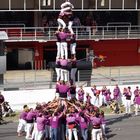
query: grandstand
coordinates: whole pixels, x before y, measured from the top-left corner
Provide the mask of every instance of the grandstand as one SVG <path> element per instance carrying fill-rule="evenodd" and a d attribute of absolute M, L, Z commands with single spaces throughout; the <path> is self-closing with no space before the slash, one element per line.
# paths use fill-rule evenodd
<path fill-rule="evenodd" d="M 125 66 L 140 65 L 140 20 L 139 16 L 140 12 L 140 5 L 139 0 L 75 0 L 71 0 L 74 6 L 75 7 L 73 11 L 75 20 L 73 28 L 77 38 L 77 58 L 79 59 L 86 58 L 88 50 L 93 50 L 95 56 L 101 55 L 106 56 L 105 61 L 101 62 L 95 59 L 96 67 L 103 66 Z M 5 42 L 4 54 L 6 55 L 7 63 L 7 70 L 32 69 L 38 70 L 47 68 L 50 61 L 54 61 L 56 54 L 56 44 L 55 46 L 56 39 L 54 33 L 57 28 L 57 24 L 56 20 L 58 16 L 60 10 L 60 6 L 63 0 L 8 0 L 0 1 L 0 31 L 4 31 L 8 34 L 8 38 Z"/>

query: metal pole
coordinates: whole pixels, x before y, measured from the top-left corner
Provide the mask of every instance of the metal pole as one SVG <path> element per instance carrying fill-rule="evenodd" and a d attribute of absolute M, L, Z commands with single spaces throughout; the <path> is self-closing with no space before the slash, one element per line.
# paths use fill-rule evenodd
<path fill-rule="evenodd" d="M 11 0 L 9 0 L 9 10 L 11 10 Z"/>
<path fill-rule="evenodd" d="M 97 7 L 98 5 L 97 0 L 95 2 L 95 10 L 99 9 Z"/>
<path fill-rule="evenodd" d="M 53 0 L 53 10 L 57 9 L 55 7 L 55 0 Z"/>
<path fill-rule="evenodd" d="M 39 12 L 41 9 L 41 1 L 39 0 Z"/>
<path fill-rule="evenodd" d="M 46 60 L 44 60 L 44 69 L 46 69 Z"/>
<path fill-rule="evenodd" d="M 24 0 L 24 10 L 26 10 L 26 0 Z"/>
<path fill-rule="evenodd" d="M 23 80 L 24 84 L 24 90 L 26 86 L 26 85 L 25 72 L 25 70 L 24 70 L 23 74 L 23 78 L 24 82 Z"/>
<path fill-rule="evenodd" d="M 103 26 L 102 35 L 103 40 L 105 37 L 104 27 Z"/>
<path fill-rule="evenodd" d="M 79 87 L 80 77 L 80 71 L 78 69 L 78 78 L 77 76 L 78 85 Z"/>
<path fill-rule="evenodd" d="M 125 6 L 124 0 L 122 0 L 122 8 L 124 11 L 124 4 Z"/>
<path fill-rule="evenodd" d="M 82 11 L 84 7 L 84 1 L 82 0 Z"/>
<path fill-rule="evenodd" d="M 128 25 L 128 39 L 130 35 L 130 29 Z"/>
<path fill-rule="evenodd" d="M 115 27 L 115 37 L 117 40 L 117 27 Z"/>
<path fill-rule="evenodd" d="M 111 68 L 110 66 L 109 72 L 110 82 L 110 87 L 111 85 Z"/>
<path fill-rule="evenodd" d="M 135 7 L 136 11 L 138 8 L 138 0 L 136 0 Z"/>
<path fill-rule="evenodd" d="M 34 89 L 36 86 L 36 68 L 34 71 Z"/>
<path fill-rule="evenodd" d="M 49 88 L 52 88 L 53 74 L 53 69 L 51 67 L 51 78 Z"/>
<path fill-rule="evenodd" d="M 113 1 L 109 0 L 109 10 L 111 10 L 111 2 Z"/>
<path fill-rule="evenodd" d="M 119 79 L 118 83 L 120 84 L 120 67 L 119 70 Z"/>

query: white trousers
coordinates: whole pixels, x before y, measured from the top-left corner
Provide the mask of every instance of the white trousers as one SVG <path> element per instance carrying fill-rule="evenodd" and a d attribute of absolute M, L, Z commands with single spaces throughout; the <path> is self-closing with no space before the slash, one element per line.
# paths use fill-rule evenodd
<path fill-rule="evenodd" d="M 18 134 L 19 133 L 23 130 L 26 132 L 27 131 L 26 122 L 25 120 L 21 119 L 19 119 L 19 123 L 17 129 Z"/>
<path fill-rule="evenodd" d="M 58 30 L 61 28 L 65 29 L 66 27 L 66 23 L 60 18 L 57 19 L 58 25 Z"/>
<path fill-rule="evenodd" d="M 74 21 L 69 21 L 68 24 L 68 29 L 72 35 L 73 33 L 74 35 L 74 32 L 72 28 L 73 22 Z"/>
<path fill-rule="evenodd" d="M 66 83 L 69 79 L 68 78 L 68 71 L 64 69 L 61 69 L 61 80 L 65 81 Z"/>
<path fill-rule="evenodd" d="M 33 130 L 32 135 L 32 139 L 36 139 L 37 133 L 36 135 L 37 131 L 37 123 L 35 121 Z"/>
<path fill-rule="evenodd" d="M 106 135 L 106 124 L 102 124 L 101 126 L 103 135 Z"/>
<path fill-rule="evenodd" d="M 99 101 L 99 97 L 95 97 L 94 101 L 94 105 L 98 107 L 100 106 Z"/>
<path fill-rule="evenodd" d="M 75 128 L 71 129 L 68 129 L 68 140 L 72 140 L 72 132 L 74 136 L 74 138 L 76 140 L 78 140 L 77 131 L 77 129 Z"/>
<path fill-rule="evenodd" d="M 33 123 L 27 123 L 27 127 L 26 136 L 25 138 L 27 139 L 31 138 L 31 131 L 33 127 Z"/>
<path fill-rule="evenodd" d="M 70 75 L 71 74 L 70 76 L 74 83 L 75 83 L 76 79 L 75 81 L 76 77 L 77 68 L 72 68 L 71 71 Z"/>
<path fill-rule="evenodd" d="M 68 55 L 67 42 L 61 42 L 61 58 L 64 58 L 65 56 L 65 59 L 68 59 Z"/>
<path fill-rule="evenodd" d="M 57 48 L 57 58 L 61 58 L 61 43 L 60 42 L 56 42 Z"/>
<path fill-rule="evenodd" d="M 57 77 L 57 81 L 59 81 L 61 78 L 61 69 L 59 68 L 55 68 L 56 73 Z"/>
<path fill-rule="evenodd" d="M 44 133 L 44 131 L 38 131 L 37 129 L 36 138 L 35 140 L 42 140 Z"/>
<path fill-rule="evenodd" d="M 138 115 L 138 110 L 140 109 L 140 105 L 136 104 L 135 105 L 135 115 Z"/>
<path fill-rule="evenodd" d="M 91 131 L 92 135 L 92 140 L 100 140 L 102 137 L 102 130 L 100 129 L 92 129 L 92 133 Z"/>
<path fill-rule="evenodd" d="M 76 54 L 76 43 L 72 43 L 71 45 L 70 43 L 70 50 L 71 54 Z"/>
<path fill-rule="evenodd" d="M 131 113 L 131 100 L 126 100 L 125 103 L 125 113 Z"/>

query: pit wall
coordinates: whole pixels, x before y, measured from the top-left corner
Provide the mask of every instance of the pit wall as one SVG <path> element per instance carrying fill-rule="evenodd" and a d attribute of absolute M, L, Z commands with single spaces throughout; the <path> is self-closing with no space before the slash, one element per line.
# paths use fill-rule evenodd
<path fill-rule="evenodd" d="M 35 107 L 35 105 L 37 102 L 41 103 L 51 101 L 54 99 L 55 95 L 55 89 L 42 89 L 38 90 L 27 90 L 11 91 L 2 91 L 2 93 L 4 96 L 6 101 L 8 101 L 11 106 L 13 110 L 18 110 L 18 111 L 22 110 L 23 105 L 27 104 L 28 105 L 30 106 L 28 107 Z M 124 87 L 128 87 L 129 86 L 131 87 L 131 91 L 133 92 L 135 90 L 136 86 L 139 86 L 140 88 L 140 84 L 138 85 L 123 85 L 119 86 L 122 93 Z M 95 98 L 94 97 L 92 91 L 91 92 L 91 87 L 84 87 L 85 92 L 91 93 L 89 94 L 93 97 L 92 98 L 91 102 L 93 103 Z M 111 92 L 113 91 L 114 87 L 115 86 L 107 86 L 107 88 L 109 88 Z M 102 104 L 102 97 L 100 94 L 100 104 Z M 125 99 L 122 95 L 123 104 L 125 104 Z M 99 86 L 99 87 L 96 88 L 100 90 L 103 88 Z M 133 103 L 134 95 L 133 97 L 132 95 L 132 105 Z M 78 91 L 78 88 L 77 89 Z"/>

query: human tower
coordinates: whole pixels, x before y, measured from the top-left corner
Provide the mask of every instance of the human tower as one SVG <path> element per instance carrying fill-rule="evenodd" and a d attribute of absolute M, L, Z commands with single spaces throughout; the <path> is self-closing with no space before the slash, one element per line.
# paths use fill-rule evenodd
<path fill-rule="evenodd" d="M 58 28 L 55 34 L 57 38 L 57 43 L 56 41 L 57 48 L 56 65 L 56 67 L 57 81 L 61 81 L 59 80 L 66 82 L 70 80 L 73 80 L 71 81 L 75 82 L 75 75 L 77 70 L 76 63 L 76 36 L 72 28 L 73 20 L 73 16 L 72 9 L 74 8 L 73 4 L 71 4 L 69 0 L 65 0 L 65 2 L 61 4 L 61 10 L 60 12 L 57 20 L 58 24 Z M 69 38 L 70 40 L 70 59 L 68 59 L 68 44 L 67 39 Z M 68 70 L 69 71 L 70 69 L 70 74 L 69 74 Z M 70 68 L 68 66 L 69 64 Z"/>

